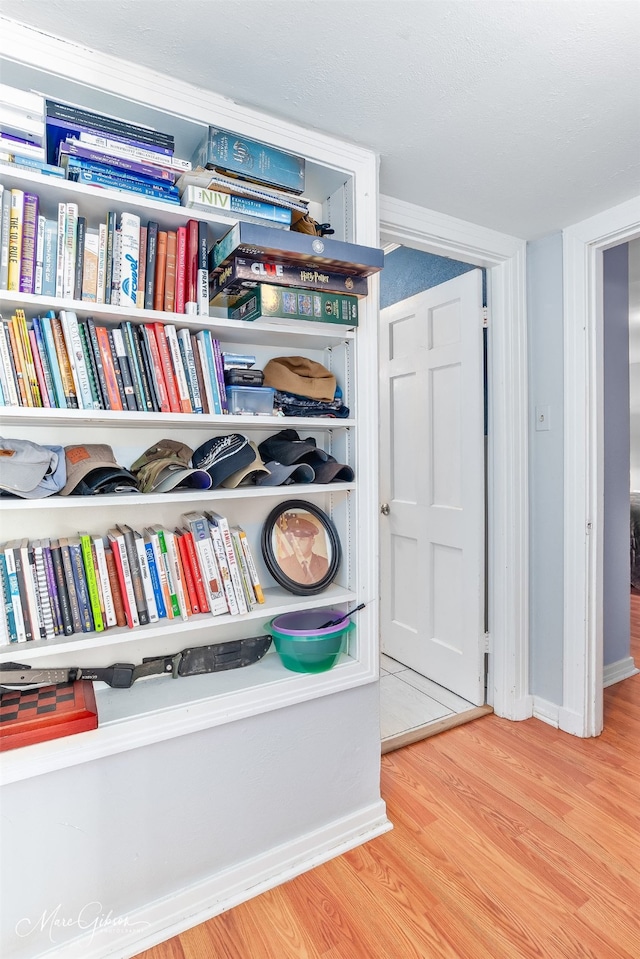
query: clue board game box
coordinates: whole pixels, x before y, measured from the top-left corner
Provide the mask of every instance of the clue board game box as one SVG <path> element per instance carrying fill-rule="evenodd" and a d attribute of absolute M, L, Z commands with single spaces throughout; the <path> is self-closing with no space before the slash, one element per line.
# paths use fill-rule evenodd
<path fill-rule="evenodd" d="M 262 282 L 271 282 L 281 286 L 289 286 L 307 289 L 322 290 L 333 293 L 342 293 L 362 297 L 368 294 L 368 277 L 330 272 L 313 263 L 308 264 L 281 262 L 277 261 L 263 262 L 237 256 L 231 258 L 222 270 L 209 274 L 209 292 L 211 305 L 215 306 L 224 305 L 224 300 L 217 299 L 222 295 L 240 294 Z"/>
<path fill-rule="evenodd" d="M 353 296 L 289 287 L 283 287 L 267 284 L 260 284 L 248 292 L 228 311 L 229 319 L 252 321 L 267 318 L 302 321 L 312 321 L 346 325 L 355 328 L 358 324 L 358 299 Z"/>
<path fill-rule="evenodd" d="M 335 272 L 341 272 L 365 277 L 380 271 L 384 265 L 384 254 L 381 249 L 318 236 L 240 221 L 229 230 L 212 248 L 209 255 L 209 270 L 215 271 L 223 267 L 232 256 L 242 256 L 264 261 L 275 258 L 279 261 L 311 265 Z"/>
<path fill-rule="evenodd" d="M 242 178 L 265 184 L 297 194 L 303 193 L 305 184 L 305 159 L 265 144 L 210 125 L 192 157 L 192 168 L 205 167 L 209 169 L 220 169 L 228 173 L 235 174 Z"/>

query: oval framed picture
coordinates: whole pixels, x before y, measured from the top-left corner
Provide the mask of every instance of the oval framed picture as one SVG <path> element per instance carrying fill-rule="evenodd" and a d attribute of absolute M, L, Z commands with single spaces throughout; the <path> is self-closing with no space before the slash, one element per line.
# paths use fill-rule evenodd
<path fill-rule="evenodd" d="M 302 500 L 289 500 L 278 505 L 267 517 L 262 530 L 261 544 L 263 556 L 268 569 L 278 584 L 296 595 L 311 595 L 321 592 L 333 581 L 341 562 L 341 546 L 335 526 L 327 514 L 312 503 Z"/>

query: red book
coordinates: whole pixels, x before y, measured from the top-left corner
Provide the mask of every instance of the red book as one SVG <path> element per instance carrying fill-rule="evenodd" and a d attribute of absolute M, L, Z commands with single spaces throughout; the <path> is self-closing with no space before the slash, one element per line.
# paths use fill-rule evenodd
<path fill-rule="evenodd" d="M 191 610 L 188 610 L 189 615 L 200 613 L 201 609 L 197 593 L 192 569 L 186 545 L 183 540 L 183 531 L 179 529 L 175 529 L 175 541 L 178 546 L 179 555 L 183 574 L 183 579 L 185 590 L 185 599 L 188 599 Z"/>
<path fill-rule="evenodd" d="M 185 313 L 190 314 L 196 314 L 198 309 L 197 304 L 197 275 L 198 253 L 198 220 L 190 219 L 187 224 L 186 266 Z"/>
<path fill-rule="evenodd" d="M 185 529 L 181 531 L 181 540 L 185 546 L 194 581 L 200 611 L 206 612 L 210 609 L 205 590 L 204 583 L 195 545 L 191 532 Z"/>
<path fill-rule="evenodd" d="M 158 238 L 154 292 L 154 310 L 160 311 L 164 311 L 164 298 L 166 269 L 167 247 L 167 231 L 158 231 Z"/>
<path fill-rule="evenodd" d="M 109 584 L 112 596 L 117 626 L 126 626 L 126 617 L 116 565 L 112 548 L 105 548 L 105 558 L 109 580 Z"/>
<path fill-rule="evenodd" d="M 152 324 L 143 325 L 143 329 L 151 361 L 153 365 L 153 377 L 156 388 L 157 397 L 160 405 L 160 411 L 166 413 L 171 411 L 166 383 L 159 350 L 154 330 Z"/>
<path fill-rule="evenodd" d="M 97 728 L 98 717 L 93 684 L 89 679 L 29 689 L 3 689 L 0 695 L 0 751 L 46 741 Z"/>
<path fill-rule="evenodd" d="M 180 400 L 174 374 L 170 351 L 167 341 L 164 326 L 160 323 L 150 324 L 155 334 L 162 368 L 164 375 L 167 388 L 169 404 L 171 412 L 181 412 Z"/>
<path fill-rule="evenodd" d="M 114 532 L 110 531 L 106 534 L 111 545 L 111 551 L 115 563 L 126 620 L 126 624 L 132 629 L 135 625 L 129 600 L 119 547 L 117 541 L 120 536 L 119 531 Z"/>
<path fill-rule="evenodd" d="M 186 258 L 187 236 L 187 228 L 182 226 L 177 229 L 176 275 L 175 313 L 185 313 L 186 282 Z"/>
<path fill-rule="evenodd" d="M 188 587 L 182 555 L 180 544 L 180 533 L 174 530 L 174 541 L 176 556 L 176 560 L 179 567 L 184 597 L 184 604 L 187 616 L 189 617 L 193 614 L 193 610 L 191 600 L 191 595 Z"/>
<path fill-rule="evenodd" d="M 114 363 L 109 341 L 107 329 L 103 327 L 95 327 L 95 331 L 96 335 L 106 381 L 109 406 L 110 410 L 123 410 L 123 406 L 118 386 Z"/>
<path fill-rule="evenodd" d="M 177 267 L 177 231 L 168 231 L 166 243 L 166 264 L 165 277 L 164 300 L 164 310 L 167 312 L 175 312 L 176 267 Z"/>

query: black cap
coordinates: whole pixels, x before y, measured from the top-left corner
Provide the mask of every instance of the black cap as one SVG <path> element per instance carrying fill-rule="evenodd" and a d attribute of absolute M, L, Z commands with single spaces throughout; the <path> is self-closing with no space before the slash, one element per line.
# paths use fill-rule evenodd
<path fill-rule="evenodd" d="M 226 435 L 215 437 L 207 441 L 195 450 L 192 457 L 193 466 L 197 469 L 202 469 L 208 472 L 212 480 L 212 487 L 218 487 L 232 474 L 254 462 L 256 458 L 255 453 L 248 438 L 241 434 L 234 433 Z"/>

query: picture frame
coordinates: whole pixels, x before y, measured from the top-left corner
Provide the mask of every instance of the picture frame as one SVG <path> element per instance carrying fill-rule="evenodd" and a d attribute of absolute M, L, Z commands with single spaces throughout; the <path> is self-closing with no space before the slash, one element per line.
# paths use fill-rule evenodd
<path fill-rule="evenodd" d="M 303 500 L 287 500 L 272 510 L 263 526 L 261 540 L 262 553 L 268 570 L 279 585 L 297 595 L 313 595 L 323 591 L 334 579 L 341 562 L 341 545 L 337 531 L 332 521 L 326 513 L 314 504 Z"/>

